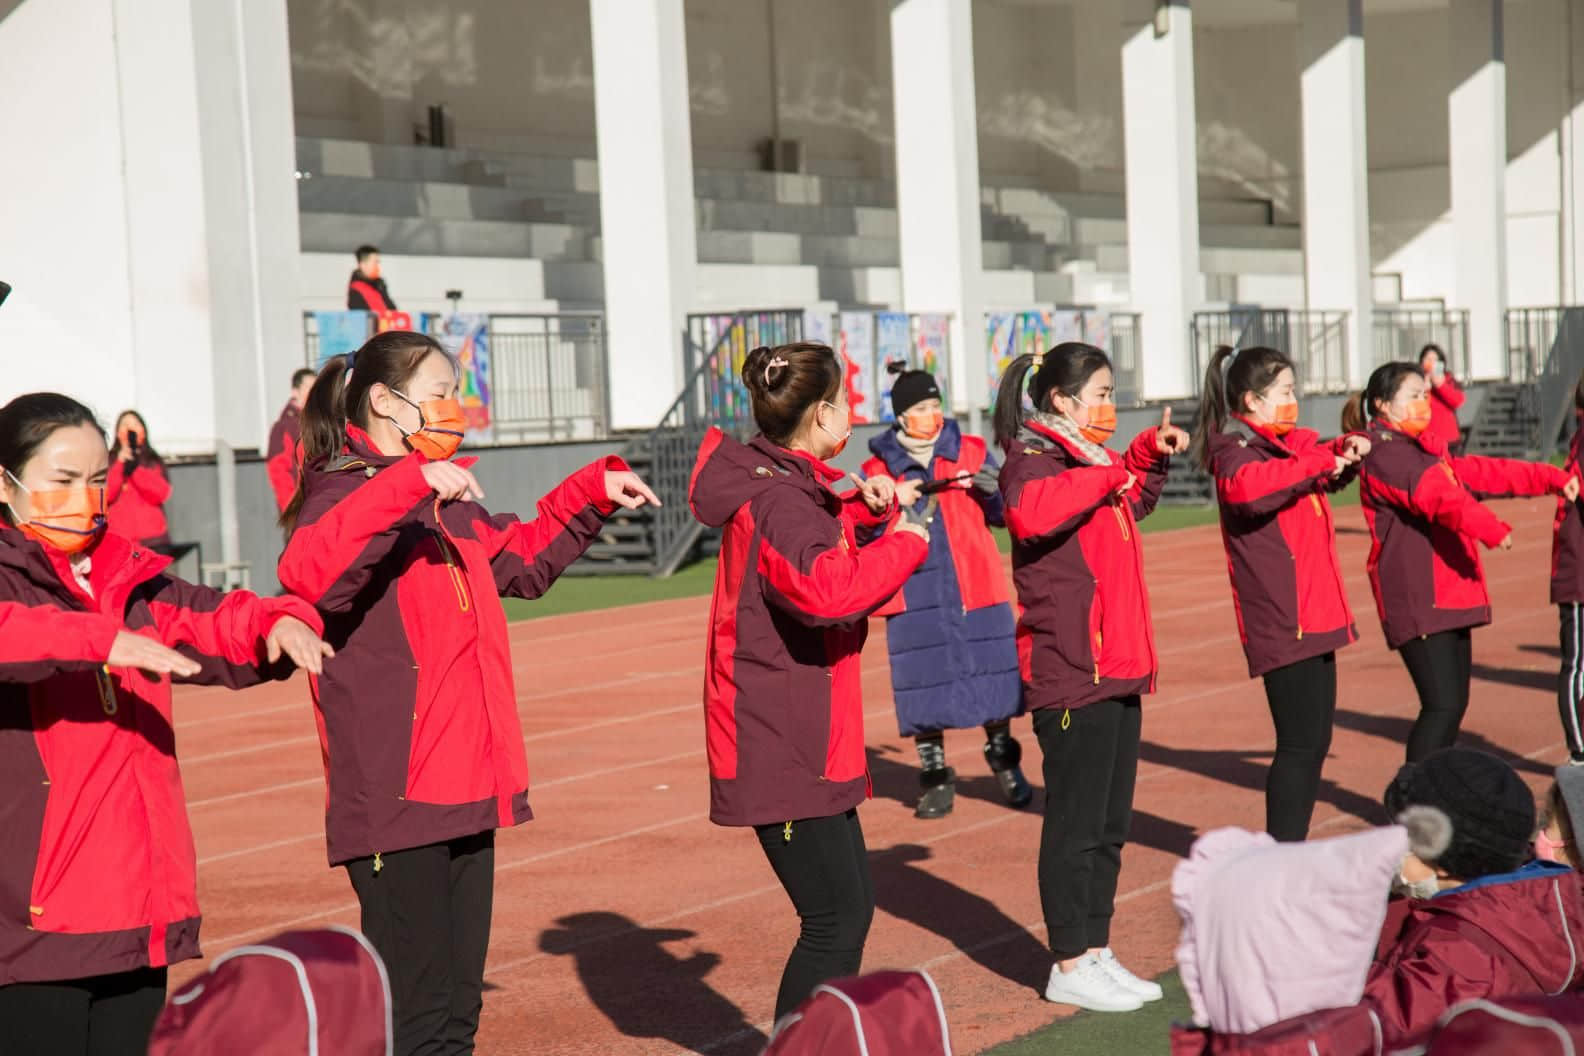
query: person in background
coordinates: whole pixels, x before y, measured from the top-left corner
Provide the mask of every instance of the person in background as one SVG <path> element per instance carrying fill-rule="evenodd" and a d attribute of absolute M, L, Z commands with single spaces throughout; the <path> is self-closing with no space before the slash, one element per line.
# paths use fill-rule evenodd
<path fill-rule="evenodd" d="M 347 293 L 347 309 L 352 310 L 363 310 L 378 314 L 396 310 L 396 305 L 389 293 L 381 271 L 380 253 L 377 247 L 366 244 L 358 247 L 355 254 L 357 266 L 349 279 Z"/>
<path fill-rule="evenodd" d="M 1016 808 L 1028 805 L 1033 793 L 1020 768 L 1021 746 L 1008 730 L 1011 719 L 1021 711 L 1021 685 L 1009 585 L 990 525 L 1004 524 L 996 460 L 979 436 L 964 436 L 957 422 L 945 417 L 939 386 L 932 374 L 892 362 L 895 427 L 872 438 L 868 444 L 875 457 L 864 464 L 863 476 L 896 479 L 900 499 L 902 482 L 937 489 L 908 503 L 940 530 L 931 532 L 930 555 L 878 614 L 886 617 L 894 701 L 901 734 L 913 738 L 919 755 L 921 792 L 914 814 L 923 819 L 943 818 L 953 810 L 956 773 L 946 762 L 944 730 L 982 727 L 985 735 L 984 754 L 1006 801 Z"/>
<path fill-rule="evenodd" d="M 160 551 L 168 550 L 171 543 L 163 504 L 170 498 L 171 488 L 163 461 L 149 442 L 147 426 L 137 411 L 127 410 L 118 417 L 115 429 L 115 441 L 107 483 L 108 522 L 111 531 L 129 540 Z"/>
<path fill-rule="evenodd" d="M 172 728 L 172 682 L 237 688 L 291 676 L 294 664 L 316 673 L 331 651 L 318 636 L 323 624 L 311 605 L 295 598 L 263 599 L 243 590 L 222 594 L 169 575 L 169 560 L 105 529 L 104 504 L 110 461 L 103 433 L 89 408 L 61 393 L 31 393 L 0 407 L 0 716 L 0 979 L 0 1051 L 21 1056 L 142 1056 L 165 997 L 168 965 L 200 956 L 196 859 Z"/>
<path fill-rule="evenodd" d="M 1550 601 L 1558 606 L 1561 656 L 1558 684 L 1558 709 L 1572 764 L 1584 767 L 1584 507 L 1578 499 L 1558 496 L 1553 532 Z M 1584 375 L 1575 385 L 1574 398 L 1576 422 L 1563 471 L 1571 477 L 1579 477 L 1584 456 Z"/>
<path fill-rule="evenodd" d="M 1153 510 L 1166 481 L 1170 455 L 1187 450 L 1189 438 L 1163 410 L 1161 424 L 1139 432 L 1123 454 L 1106 447 L 1117 427 L 1113 369 L 1102 349 L 1071 341 L 1040 355 L 1020 354 L 1006 369 L 995 401 L 995 435 L 1007 456 L 999 479 L 1013 550 L 1013 577 L 1021 607 L 1018 637 L 1024 696 L 1044 758 L 1045 807 L 1038 861 L 1038 881 L 1053 964 L 1044 994 L 1046 1000 L 1096 1011 L 1125 1012 L 1162 998 L 1162 988 L 1126 970 L 1109 945 L 1123 850 L 1129 832 L 1141 734 L 1141 695 L 1155 691 L 1157 664 L 1138 522 Z M 1024 410 L 1025 382 L 1032 410 Z"/>
<path fill-rule="evenodd" d="M 929 531 L 913 516 L 899 518 L 882 539 L 859 549 L 855 531 L 884 524 L 896 510 L 896 484 L 888 477 L 875 477 L 841 496 L 831 488 L 843 475 L 827 465 L 848 443 L 851 427 L 844 369 L 835 352 L 824 344 L 803 342 L 749 351 L 740 371 L 760 433 L 744 444 L 712 427 L 701 445 L 689 490 L 690 507 L 698 521 L 724 529 L 711 608 L 704 693 L 712 823 L 751 829 L 801 920 L 800 934 L 780 979 L 774 1017 L 780 1021 L 825 980 L 857 975 L 876 902 L 858 806 L 871 796 L 863 715 L 861 657 L 870 615 L 897 591 L 929 553 Z"/>
<path fill-rule="evenodd" d="M 313 369 L 302 368 L 293 373 L 291 395 L 270 433 L 266 464 L 268 476 L 280 511 L 285 511 L 296 491 L 300 470 L 301 411 L 317 376 Z"/>
<path fill-rule="evenodd" d="M 1441 441 L 1454 456 L 1462 454 L 1463 444 L 1462 431 L 1458 418 L 1458 410 L 1464 404 L 1466 397 L 1459 384 L 1449 371 L 1445 354 L 1439 345 L 1432 343 L 1424 346 L 1421 353 L 1420 366 L 1428 385 L 1431 408 L 1431 419 L 1426 433 Z"/>
<path fill-rule="evenodd" d="M 1356 413 L 1368 419 L 1370 445 L 1360 473 L 1360 500 L 1372 538 L 1367 567 L 1388 647 L 1399 652 L 1420 697 L 1420 710 L 1405 748 L 1408 763 L 1455 744 L 1469 699 L 1472 666 L 1471 629 L 1491 622 L 1491 604 L 1476 544 L 1510 550 L 1513 530 L 1475 497 L 1560 495 L 1570 502 L 1579 496 L 1579 478 L 1547 463 L 1476 456 L 1451 457 L 1444 442 L 1427 434 L 1432 411 L 1427 382 L 1417 364 L 1400 362 L 1383 364 L 1371 374 L 1366 389 L 1355 397 Z"/>
<path fill-rule="evenodd" d="M 1237 622 L 1251 677 L 1262 679 L 1276 735 L 1276 751 L 1266 778 L 1266 831 L 1281 842 L 1303 841 L 1307 836 L 1331 739 L 1337 695 L 1336 651 L 1358 640 L 1336 549 L 1334 521 L 1327 496 L 1350 483 L 1370 441 L 1358 434 L 1323 442 L 1315 431 L 1298 427 L 1299 410 L 1292 362 L 1275 348 L 1251 347 L 1236 351 L 1224 345 L 1216 350 L 1206 372 L 1193 448 L 1194 461 L 1214 478 Z"/>

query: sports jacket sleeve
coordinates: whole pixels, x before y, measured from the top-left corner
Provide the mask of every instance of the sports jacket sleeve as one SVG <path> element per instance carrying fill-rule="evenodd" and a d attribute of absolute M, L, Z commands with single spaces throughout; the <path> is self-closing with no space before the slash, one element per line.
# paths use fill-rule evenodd
<path fill-rule="evenodd" d="M 1035 473 L 1003 470 L 1001 481 L 1006 523 L 1013 536 L 1021 541 L 1045 538 L 1073 530 L 1113 495 L 1127 480 L 1130 471 L 1122 465 L 1065 468 L 1057 472 Z"/>
<path fill-rule="evenodd" d="M 1243 446 L 1231 447 L 1217 457 L 1212 467 L 1218 498 L 1222 506 L 1246 517 L 1263 517 L 1277 512 L 1296 499 L 1312 493 L 1328 481 L 1335 467 L 1336 451 L 1329 445 L 1317 445 L 1290 458 L 1263 458 L 1251 448 Z"/>
<path fill-rule="evenodd" d="M 1005 526 L 1006 522 L 1004 501 L 999 486 L 1000 463 L 987 448 L 981 469 L 974 474 L 969 492 L 981 508 L 987 524 L 995 526 Z"/>
<path fill-rule="evenodd" d="M 169 499 L 172 490 L 165 472 L 161 466 L 151 463 L 137 465 L 130 475 L 129 484 L 138 491 L 146 501 L 153 505 L 162 505 Z"/>
<path fill-rule="evenodd" d="M 1406 496 L 1406 507 L 1412 512 L 1480 542 L 1488 548 L 1495 548 L 1511 531 L 1511 527 L 1478 501 L 1460 482 L 1449 465 L 1438 462 L 1424 470 Z M 1388 498 L 1398 505 L 1405 505 L 1402 498 L 1394 492 Z"/>
<path fill-rule="evenodd" d="M 123 629 L 119 621 L 105 615 L 6 601 L 0 603 L 0 681 L 23 683 L 42 681 L 62 672 L 91 670 L 105 663 L 116 635 Z"/>
<path fill-rule="evenodd" d="M 604 474 L 630 468 L 620 457 L 610 456 L 594 462 L 569 477 L 538 501 L 535 519 L 525 523 L 509 513 L 480 521 L 476 529 L 490 557 L 497 588 L 502 595 L 530 599 L 541 597 L 567 567 L 580 557 L 596 538 L 607 517 L 619 507 L 606 496 Z"/>
<path fill-rule="evenodd" d="M 1466 396 L 1457 382 L 1448 374 L 1441 386 L 1432 386 L 1430 390 L 1432 398 L 1437 400 L 1450 410 L 1455 411 L 1465 403 Z"/>
<path fill-rule="evenodd" d="M 1388 1050 L 1422 1038 L 1448 1009 L 1461 1001 L 1488 996 L 1498 968 L 1490 956 L 1454 936 L 1440 936 L 1433 933 L 1394 948 L 1385 959 L 1374 962 L 1366 982 L 1363 1004 L 1375 1011 L 1381 1022 L 1383 1040 Z"/>
<path fill-rule="evenodd" d="M 1140 433 L 1129 446 L 1124 456 L 1124 466 L 1135 475 L 1139 483 L 1125 496 L 1132 507 L 1135 519 L 1141 520 L 1149 515 L 1155 507 L 1166 482 L 1170 456 L 1162 454 L 1158 446 L 1158 427 L 1152 427 Z"/>
<path fill-rule="evenodd" d="M 295 666 L 286 655 L 273 664 L 267 662 L 264 641 L 277 622 L 287 616 L 295 617 L 322 636 L 323 620 L 313 606 L 298 597 L 262 598 L 248 591 L 222 592 L 161 574 L 143 587 L 160 642 L 199 662 L 202 670 L 197 675 L 173 681 L 205 685 L 220 685 L 239 689 L 265 681 L 289 677 Z"/>
<path fill-rule="evenodd" d="M 1538 496 L 1558 493 L 1566 483 L 1569 475 L 1560 468 L 1546 463 L 1471 455 L 1452 459 L 1453 469 L 1460 481 L 1477 494 L 1493 497 L 1526 496 Z"/>
<path fill-rule="evenodd" d="M 758 571 L 767 601 L 810 627 L 848 625 L 860 622 L 891 598 L 928 554 L 928 543 L 912 532 L 892 532 L 861 549 L 849 549 L 833 520 L 794 489 L 780 487 L 769 490 L 751 505 L 759 531 Z"/>
<path fill-rule="evenodd" d="M 339 499 L 326 488 L 309 495 L 300 519 L 279 561 L 278 575 L 283 587 L 325 612 L 346 612 L 382 560 L 392 551 L 404 526 L 420 515 L 434 494 L 421 471 L 427 459 L 415 453 L 384 469 Z"/>

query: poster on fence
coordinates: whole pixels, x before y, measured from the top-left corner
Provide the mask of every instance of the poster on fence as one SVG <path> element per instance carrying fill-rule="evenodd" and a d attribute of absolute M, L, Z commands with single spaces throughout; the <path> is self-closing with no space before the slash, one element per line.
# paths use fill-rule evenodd
<path fill-rule="evenodd" d="M 838 331 L 835 324 L 835 317 L 829 312 L 813 310 L 805 310 L 803 314 L 802 331 L 804 340 L 825 344 L 833 349 L 839 349 Z"/>
<path fill-rule="evenodd" d="M 986 319 L 988 350 L 988 362 L 990 366 L 989 393 L 992 407 L 1002 374 L 1018 355 L 1041 352 L 1049 348 L 1055 324 L 1052 313 L 1037 311 L 988 313 Z"/>
<path fill-rule="evenodd" d="M 837 351 L 842 361 L 847 379 L 847 392 L 851 414 L 851 421 L 854 425 L 870 423 L 879 420 L 876 393 L 875 323 L 872 315 L 864 312 L 841 313 Z"/>
<path fill-rule="evenodd" d="M 1083 341 L 1106 351 L 1113 359 L 1117 359 L 1115 351 L 1111 347 L 1111 337 L 1109 316 L 1106 312 L 1096 311 L 1083 311 L 1082 315 L 1083 325 Z"/>
<path fill-rule="evenodd" d="M 385 332 L 394 330 L 413 331 L 413 323 L 411 314 L 404 311 L 388 311 L 377 314 L 378 332 Z"/>
<path fill-rule="evenodd" d="M 314 364 L 315 369 L 321 369 L 327 361 L 336 356 L 351 354 L 363 345 L 370 335 L 371 313 L 360 310 L 343 310 L 339 311 L 315 311 L 314 316 L 318 338 L 318 346 Z"/>
<path fill-rule="evenodd" d="M 1085 334 L 1084 312 L 1076 310 L 1057 310 L 1049 314 L 1050 328 L 1046 350 L 1059 344 L 1067 342 L 1084 342 L 1088 340 Z"/>
<path fill-rule="evenodd" d="M 945 314 L 919 314 L 915 319 L 911 364 L 914 369 L 923 370 L 933 375 L 940 390 L 942 403 L 948 414 L 952 411 L 950 377 L 950 316 Z"/>
<path fill-rule="evenodd" d="M 491 376 L 488 335 L 488 315 L 472 313 L 458 313 L 446 316 L 441 320 L 439 339 L 441 344 L 457 363 L 459 375 L 459 397 L 467 424 L 466 443 L 490 443 L 493 439 Z"/>
<path fill-rule="evenodd" d="M 888 369 L 888 364 L 895 361 L 905 362 L 910 368 L 915 365 L 912 355 L 909 314 L 901 312 L 875 312 L 873 316 L 875 332 L 875 362 L 880 405 L 880 420 L 889 422 L 896 419 L 890 400 L 893 376 Z"/>

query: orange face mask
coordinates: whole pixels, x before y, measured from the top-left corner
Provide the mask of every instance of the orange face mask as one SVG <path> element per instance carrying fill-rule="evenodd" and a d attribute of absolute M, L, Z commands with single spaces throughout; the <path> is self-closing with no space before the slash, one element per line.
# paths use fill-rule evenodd
<path fill-rule="evenodd" d="M 46 547 L 65 554 L 75 554 L 88 549 L 105 530 L 105 487 L 81 485 L 56 490 L 33 492 L 7 471 L 15 485 L 29 494 L 33 517 L 25 521 L 19 520 L 18 527 L 21 532 Z"/>
<path fill-rule="evenodd" d="M 903 431 L 909 436 L 915 439 L 927 441 L 935 439 L 940 433 L 944 424 L 944 414 L 941 409 L 926 411 L 909 411 L 902 416 Z"/>
<path fill-rule="evenodd" d="M 395 423 L 412 449 L 433 460 L 442 461 L 449 460 L 461 445 L 466 429 L 466 421 L 460 401 L 451 398 L 427 400 L 418 404 L 399 392 L 390 391 L 419 410 L 421 424 L 420 429 L 410 433 Z"/>
<path fill-rule="evenodd" d="M 1429 400 L 1425 396 L 1409 402 L 1406 416 L 1395 423 L 1398 429 L 1409 436 L 1417 438 L 1424 433 L 1430 424 L 1431 416 L 1431 409 Z"/>
<path fill-rule="evenodd" d="M 1297 425 L 1299 418 L 1299 406 L 1296 400 L 1290 402 L 1276 405 L 1271 426 L 1272 432 L 1279 437 L 1289 434 Z"/>
<path fill-rule="evenodd" d="M 1117 422 L 1116 408 L 1114 404 L 1105 403 L 1088 407 L 1089 415 L 1088 424 L 1080 427 L 1080 434 L 1091 442 L 1102 446 L 1107 443 L 1116 430 Z"/>

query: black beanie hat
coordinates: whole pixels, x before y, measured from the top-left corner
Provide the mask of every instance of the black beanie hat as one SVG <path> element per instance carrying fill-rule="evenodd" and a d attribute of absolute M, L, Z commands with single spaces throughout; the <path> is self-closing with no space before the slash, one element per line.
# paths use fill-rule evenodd
<path fill-rule="evenodd" d="M 909 370 L 904 362 L 895 361 L 888 363 L 887 368 L 890 373 L 897 376 L 891 388 L 891 400 L 894 414 L 898 417 L 919 402 L 932 398 L 939 399 L 941 395 L 936 379 L 927 371 Z"/>
<path fill-rule="evenodd" d="M 1385 806 L 1394 819 L 1412 805 L 1439 808 L 1451 822 L 1452 832 L 1449 847 L 1432 862 L 1456 879 L 1467 881 L 1513 871 L 1528 859 L 1536 822 L 1534 797 L 1511 765 L 1493 755 L 1472 749 L 1447 748 L 1402 768 L 1385 792 Z"/>

